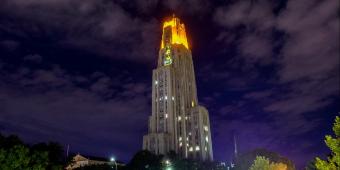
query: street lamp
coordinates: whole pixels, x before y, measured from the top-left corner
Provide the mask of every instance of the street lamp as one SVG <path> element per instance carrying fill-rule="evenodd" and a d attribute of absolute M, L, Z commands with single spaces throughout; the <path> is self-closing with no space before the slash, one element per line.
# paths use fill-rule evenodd
<path fill-rule="evenodd" d="M 114 157 L 111 157 L 110 160 L 112 162 L 114 162 L 115 166 L 115 170 L 117 170 L 117 163 Z"/>
<path fill-rule="evenodd" d="M 165 170 L 172 170 L 171 165 L 171 164 L 170 160 L 166 159 L 168 160 L 165 160 L 165 168 L 166 166 Z"/>

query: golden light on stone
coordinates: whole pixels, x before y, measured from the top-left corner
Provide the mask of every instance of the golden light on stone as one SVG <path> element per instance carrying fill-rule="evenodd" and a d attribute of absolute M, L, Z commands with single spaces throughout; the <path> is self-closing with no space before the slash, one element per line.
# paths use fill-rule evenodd
<path fill-rule="evenodd" d="M 171 27 L 171 40 L 170 44 L 180 44 L 184 45 L 188 50 L 189 48 L 188 43 L 185 30 L 185 27 L 183 23 L 180 23 L 180 21 L 178 18 L 174 17 L 172 17 L 172 19 L 168 21 L 164 22 L 163 27 L 163 33 L 165 28 L 166 29 L 167 27 Z M 161 45 L 161 49 L 163 49 L 165 47 L 164 43 L 164 34 L 162 37 Z"/>

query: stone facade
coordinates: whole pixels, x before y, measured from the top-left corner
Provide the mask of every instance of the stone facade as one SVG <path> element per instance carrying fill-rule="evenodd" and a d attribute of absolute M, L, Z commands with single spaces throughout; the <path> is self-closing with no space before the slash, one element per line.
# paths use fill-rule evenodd
<path fill-rule="evenodd" d="M 190 158 L 200 160 L 213 160 L 213 156 L 209 115 L 207 109 L 198 104 L 195 76 L 191 52 L 188 46 L 184 24 L 182 24 L 178 18 L 173 17 L 172 19 L 164 23 L 163 28 L 163 32 L 161 46 L 159 53 L 158 64 L 157 68 L 153 70 L 152 95 L 152 115 L 149 117 L 148 134 L 143 137 L 143 148 L 157 154 L 165 154 L 170 151 L 174 151 L 185 158 Z"/>

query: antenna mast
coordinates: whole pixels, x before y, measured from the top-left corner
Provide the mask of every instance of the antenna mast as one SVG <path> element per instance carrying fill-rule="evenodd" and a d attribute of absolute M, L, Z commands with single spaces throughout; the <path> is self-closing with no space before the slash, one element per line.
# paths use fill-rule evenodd
<path fill-rule="evenodd" d="M 238 154 L 237 145 L 236 136 L 234 132 L 234 157 L 236 158 Z"/>

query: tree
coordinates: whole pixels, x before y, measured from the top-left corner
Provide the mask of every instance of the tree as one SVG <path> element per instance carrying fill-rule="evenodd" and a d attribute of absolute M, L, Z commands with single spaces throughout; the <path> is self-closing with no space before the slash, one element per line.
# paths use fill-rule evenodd
<path fill-rule="evenodd" d="M 62 146 L 58 143 L 54 142 L 50 142 L 48 143 L 42 143 L 36 144 L 31 147 L 31 150 L 41 152 L 45 151 L 48 152 L 48 161 L 49 163 L 47 169 L 52 170 L 58 170 L 63 169 L 63 164 L 64 162 L 63 157 L 64 159 Z"/>
<path fill-rule="evenodd" d="M 26 168 L 29 164 L 29 160 L 30 161 L 28 156 L 29 152 L 29 149 L 21 145 L 17 145 L 7 150 L 1 149 L 0 154 L 1 152 L 0 161 L 0 169 L 6 170 L 15 169 L 22 169 Z"/>
<path fill-rule="evenodd" d="M 10 135 L 7 137 L 1 135 L 1 132 L 0 135 L 0 148 L 10 148 L 16 145 L 22 145 L 24 144 L 20 139 L 19 137 L 14 135 Z"/>
<path fill-rule="evenodd" d="M 161 165 L 162 156 L 158 156 L 146 150 L 142 150 L 142 151 L 137 152 L 132 159 L 128 164 L 126 168 L 126 169 L 133 170 L 156 170 L 160 169 Z"/>
<path fill-rule="evenodd" d="M 327 160 L 323 160 L 317 157 L 315 165 L 318 170 L 338 170 L 340 166 L 340 119 L 337 115 L 335 121 L 333 128 L 334 134 L 335 132 L 335 137 L 333 137 L 330 135 L 326 135 L 325 137 L 325 141 L 326 145 L 330 148 L 331 152 L 330 156 L 327 157 Z"/>
<path fill-rule="evenodd" d="M 273 170 L 287 170 L 287 165 L 283 163 L 279 162 L 280 163 L 272 163 L 270 164 L 270 168 L 268 169 Z"/>
<path fill-rule="evenodd" d="M 42 143 L 34 145 L 31 147 L 23 143 L 17 136 L 13 135 L 6 137 L 0 134 L 0 170 L 10 170 L 14 169 L 27 170 L 46 170 L 44 169 L 53 170 L 59 170 L 63 169 L 63 152 L 61 146 L 57 143 L 50 142 L 49 144 Z"/>
<path fill-rule="evenodd" d="M 218 163 L 210 162 L 204 162 L 195 160 L 185 159 L 182 158 L 174 152 L 170 151 L 167 155 L 163 156 L 162 155 L 158 156 L 148 151 L 144 150 L 136 153 L 134 157 L 132 159 L 127 165 L 124 169 L 125 170 L 168 170 L 166 169 L 181 170 L 222 170 L 222 166 L 221 168 Z"/>
<path fill-rule="evenodd" d="M 283 163 L 279 162 L 279 163 L 272 162 L 271 163 L 269 159 L 263 156 L 257 156 L 252 165 L 249 169 L 250 170 L 287 170 L 287 165 Z"/>
<path fill-rule="evenodd" d="M 261 156 L 257 156 L 252 165 L 249 169 L 250 170 L 269 170 L 270 168 L 270 163 L 268 158 Z"/>
<path fill-rule="evenodd" d="M 315 163 L 315 159 L 311 160 L 313 161 L 308 162 L 308 163 L 305 168 L 305 170 L 316 170 Z"/>
<path fill-rule="evenodd" d="M 0 149 L 0 169 L 5 170 L 19 169 L 22 170 L 32 170 L 30 169 L 39 170 L 45 170 L 47 166 L 48 162 L 48 156 L 47 152 L 30 152 L 29 148 L 23 145 L 15 145 L 15 146 L 7 150 L 3 149 Z"/>
<path fill-rule="evenodd" d="M 295 167 L 292 161 L 287 158 L 282 156 L 277 153 L 270 151 L 269 151 L 265 149 L 259 148 L 246 153 L 244 153 L 235 158 L 235 163 L 236 167 L 232 169 L 237 170 L 247 170 L 250 168 L 257 156 L 262 156 L 267 158 L 272 162 L 279 162 L 284 164 L 287 166 L 287 170 L 295 170 Z"/>

